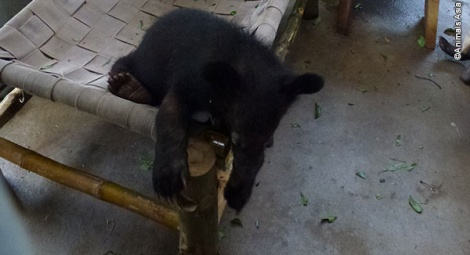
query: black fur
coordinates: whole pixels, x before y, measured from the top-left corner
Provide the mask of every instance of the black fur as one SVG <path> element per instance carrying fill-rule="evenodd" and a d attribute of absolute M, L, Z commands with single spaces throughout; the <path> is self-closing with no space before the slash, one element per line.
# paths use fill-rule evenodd
<path fill-rule="evenodd" d="M 232 135 L 234 158 L 233 170 L 225 191 L 225 197 L 232 208 L 239 210 L 245 205 L 251 194 L 257 173 L 263 164 L 265 147 L 272 143 L 272 136 L 281 118 L 298 94 L 308 94 L 318 92 L 323 86 L 323 78 L 314 74 L 296 76 L 285 68 L 270 50 L 240 28 L 205 12 L 187 9 L 180 9 L 164 16 L 148 29 L 140 46 L 132 53 L 118 60 L 111 70 L 115 73 L 123 72 L 132 74 L 149 92 L 160 109 L 156 119 L 157 131 L 157 142 L 155 148 L 155 160 L 153 168 L 153 183 L 156 193 L 165 196 L 170 196 L 182 190 L 188 174 L 187 154 L 186 150 L 188 137 L 187 130 L 192 113 L 203 110 L 210 111 L 212 115 L 222 120 Z"/>
<path fill-rule="evenodd" d="M 444 37 L 440 36 L 439 39 L 439 45 L 442 51 L 453 57 L 454 57 L 457 47 L 456 49 L 455 45 L 451 45 Z M 470 60 L 470 55 L 468 51 L 468 49 L 462 49 L 460 61 L 463 61 Z"/>

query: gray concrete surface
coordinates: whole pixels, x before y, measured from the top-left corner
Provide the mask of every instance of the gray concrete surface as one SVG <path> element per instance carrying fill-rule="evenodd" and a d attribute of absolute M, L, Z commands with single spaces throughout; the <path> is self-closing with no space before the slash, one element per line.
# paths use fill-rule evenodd
<path fill-rule="evenodd" d="M 224 236 L 220 243 L 222 255 L 256 254 L 378 254 L 470 254 L 470 134 L 470 88 L 457 79 L 465 67 L 437 50 L 420 49 L 416 41 L 423 28 L 421 20 L 425 1 L 361 1 L 362 9 L 353 12 L 353 26 L 349 38 L 334 33 L 335 13 L 334 1 L 320 1 L 322 21 L 317 26 L 304 21 L 286 62 L 298 72 L 316 72 L 324 75 L 327 80 L 325 90 L 313 96 L 303 96 L 289 111 L 276 131 L 274 147 L 267 150 L 266 161 L 258 177 L 259 182 L 249 203 L 239 216 L 229 209 L 224 216 L 220 226 Z M 177 234 L 139 216 L 58 185 L 0 159 L 0 168 L 22 202 L 21 220 L 38 254 L 177 254 Z M 96 174 L 151 195 L 150 173 L 139 169 L 139 155 L 152 153 L 152 142 L 145 138 L 75 110 L 34 97 L 11 122 L 0 130 L 0 135 L 64 163 Z M 441 0 L 439 34 L 453 23 L 453 1 Z M 418 164 L 412 171 L 380 172 L 394 162 L 390 158 Z M 421 215 L 414 212 L 407 202 L 410 196 L 424 203 Z M 337 220 L 330 224 L 320 222 L 322 216 L 337 215 Z M 241 219 L 244 228 L 231 227 L 229 221 L 236 217 Z M 314 102 L 321 106 L 322 116 L 314 121 Z M 308 198 L 308 206 L 300 205 L 300 191 Z M 415 75 L 429 78 L 441 85 L 441 89 L 431 82 L 418 79 Z M 363 171 L 368 178 L 362 179 L 354 174 Z M 470 8 L 466 2 L 464 10 L 468 18 Z M 399 147 L 396 143 L 397 135 L 401 136 Z"/>

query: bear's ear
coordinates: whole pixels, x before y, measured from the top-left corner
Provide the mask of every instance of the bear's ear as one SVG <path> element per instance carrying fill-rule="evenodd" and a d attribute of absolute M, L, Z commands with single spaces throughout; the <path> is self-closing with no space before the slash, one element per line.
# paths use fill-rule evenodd
<path fill-rule="evenodd" d="M 323 88 L 324 83 L 324 79 L 320 76 L 316 74 L 306 73 L 307 74 L 300 75 L 291 79 L 287 82 L 284 83 L 281 92 L 286 94 L 290 96 L 296 96 L 300 94 L 310 94 L 315 93 L 319 91 Z"/>
<path fill-rule="evenodd" d="M 203 78 L 214 86 L 214 88 L 219 89 L 223 91 L 235 91 L 239 87 L 240 81 L 240 76 L 238 73 L 230 64 L 222 62 L 210 62 L 204 67 L 203 72 Z"/>

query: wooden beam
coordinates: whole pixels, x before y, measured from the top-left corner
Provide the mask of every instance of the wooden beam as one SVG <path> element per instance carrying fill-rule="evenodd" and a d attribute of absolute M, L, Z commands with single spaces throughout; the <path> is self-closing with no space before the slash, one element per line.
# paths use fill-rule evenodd
<path fill-rule="evenodd" d="M 339 3 L 338 7 L 337 20 L 337 32 L 340 34 L 347 35 L 349 31 L 349 27 L 350 13 L 352 0 L 340 0 Z"/>
<path fill-rule="evenodd" d="M 429 49 L 434 49 L 436 44 L 436 38 L 438 19 L 439 4 L 439 0 L 425 0 L 425 47 Z"/>

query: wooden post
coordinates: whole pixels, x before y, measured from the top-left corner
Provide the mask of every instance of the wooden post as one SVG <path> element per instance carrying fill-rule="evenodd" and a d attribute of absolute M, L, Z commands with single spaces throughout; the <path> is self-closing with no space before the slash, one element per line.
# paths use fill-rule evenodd
<path fill-rule="evenodd" d="M 434 49 L 436 44 L 436 36 L 437 30 L 438 16 L 439 4 L 439 0 L 425 0 L 425 47 L 429 49 Z"/>
<path fill-rule="evenodd" d="M 307 2 L 304 13 L 303 18 L 303 19 L 307 20 L 316 19 L 319 15 L 319 0 L 307 0 Z"/>
<path fill-rule="evenodd" d="M 350 17 L 351 5 L 352 0 L 340 0 L 339 3 L 338 7 L 337 20 L 337 32 L 340 34 L 347 35 L 349 31 L 348 30 Z"/>
<path fill-rule="evenodd" d="M 217 180 L 215 164 L 216 157 L 214 151 L 210 145 L 199 140 L 190 140 L 188 144 L 188 158 L 190 173 L 190 177 L 187 181 L 186 188 L 177 198 L 177 202 L 181 208 L 178 214 L 179 218 L 180 240 L 180 255 L 214 255 L 218 254 L 218 219 L 217 196 Z"/>

